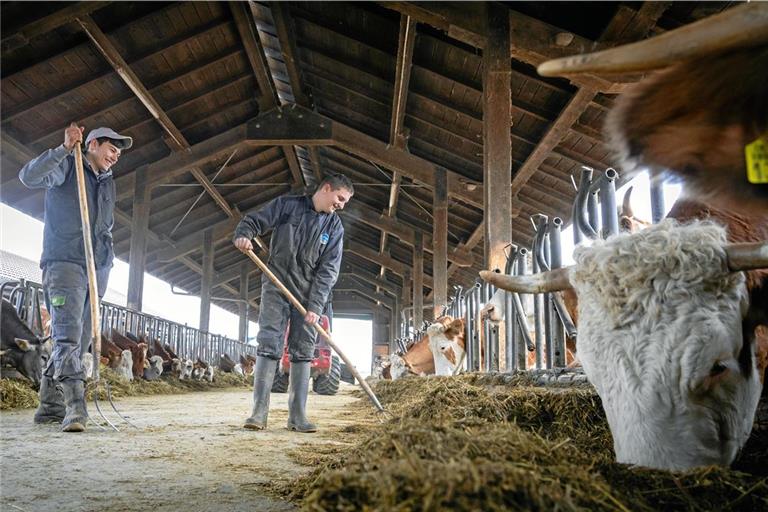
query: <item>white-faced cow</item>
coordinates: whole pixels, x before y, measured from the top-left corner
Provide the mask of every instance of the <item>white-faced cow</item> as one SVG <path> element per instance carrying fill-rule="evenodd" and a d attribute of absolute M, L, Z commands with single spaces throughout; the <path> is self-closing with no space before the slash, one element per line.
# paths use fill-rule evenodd
<path fill-rule="evenodd" d="M 671 220 L 634 235 L 622 235 L 577 251 L 577 267 L 525 278 L 484 276 L 502 288 L 518 291 L 552 291 L 573 285 L 579 296 L 579 355 L 589 378 L 600 393 L 614 439 L 617 461 L 658 468 L 683 469 L 705 464 L 729 464 L 749 434 L 760 391 L 758 364 L 766 358 L 756 354 L 758 326 L 768 321 L 768 283 L 762 278 L 748 291 L 743 274 L 726 272 L 768 267 L 768 242 L 726 246 L 726 229 L 709 223 L 677 228 Z M 538 71 L 545 76 L 591 73 L 631 72 L 665 68 L 620 97 L 608 117 L 607 132 L 622 161 L 648 166 L 654 173 L 670 172 L 683 180 L 688 195 L 714 205 L 720 210 L 741 213 L 747 221 L 768 213 L 768 180 L 764 174 L 768 120 L 768 3 L 751 3 L 729 9 L 723 13 L 646 41 L 590 55 L 570 57 L 542 64 Z"/>
<path fill-rule="evenodd" d="M 442 374 L 449 374 L 448 366 L 451 374 L 457 365 L 461 363 L 461 358 L 465 349 L 464 340 L 464 319 L 454 319 L 448 315 L 439 318 L 428 328 L 428 332 L 418 341 L 409 347 L 405 354 L 401 355 L 395 354 L 390 355 L 390 365 L 382 371 L 384 378 L 396 379 L 408 374 L 417 375 L 431 375 L 436 373 L 436 363 L 440 365 Z"/>
<path fill-rule="evenodd" d="M 768 267 L 768 243 L 727 244 L 726 229 L 711 222 L 695 222 L 680 227 L 673 219 L 634 234 L 622 234 L 575 251 L 576 266 L 531 276 L 506 276 L 482 271 L 483 278 L 503 289 L 528 293 L 560 290 L 573 285 L 579 297 L 579 356 L 587 375 L 601 397 L 614 440 L 614 448 L 619 462 L 666 469 L 683 469 L 706 464 L 730 464 L 750 433 L 761 389 L 759 361 L 754 325 L 749 318 L 750 299 L 742 270 Z"/>
<path fill-rule="evenodd" d="M 48 340 L 42 343 L 19 317 L 14 308 L 9 302 L 2 300 L 2 308 L 0 312 L 0 352 L 0 364 L 4 365 L 8 364 L 14 368 L 22 375 L 30 380 L 37 389 L 39 386 L 43 370 L 50 356 L 52 348 L 52 342 Z"/>

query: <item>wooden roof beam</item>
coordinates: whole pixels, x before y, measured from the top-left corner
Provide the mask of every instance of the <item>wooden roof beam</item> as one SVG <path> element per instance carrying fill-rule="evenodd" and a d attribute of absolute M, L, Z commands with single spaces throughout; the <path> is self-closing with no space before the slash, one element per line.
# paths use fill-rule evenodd
<path fill-rule="evenodd" d="M 406 145 L 406 138 L 403 125 L 405 116 L 409 85 L 416 32 L 416 23 L 410 16 L 401 14 L 398 49 L 395 74 L 395 82 L 391 114 L 389 144 L 402 150 Z"/>
<path fill-rule="evenodd" d="M 148 90 L 119 53 L 103 31 L 99 28 L 90 16 L 77 17 L 77 22 L 99 51 L 125 83 L 129 87 L 151 114 L 158 122 L 170 138 L 174 145 L 179 148 L 187 146 L 186 140 Z"/>
<path fill-rule="evenodd" d="M 80 26 L 115 70 L 120 77 L 156 119 L 169 136 L 166 142 L 174 152 L 188 151 L 192 148 L 189 143 L 141 81 L 128 65 L 105 34 L 88 15 L 77 19 Z M 232 208 L 203 172 L 198 167 L 192 167 L 190 171 L 194 177 L 222 210 L 232 219 L 240 219 L 241 215 L 238 210 Z M 257 237 L 257 243 L 263 245 L 262 241 Z M 236 296 L 240 293 L 236 291 Z"/>
<path fill-rule="evenodd" d="M 359 242 L 352 240 L 346 242 L 346 250 L 372 262 L 386 267 L 396 274 L 402 276 L 411 275 L 411 269 L 409 265 L 399 261 L 389 256 L 381 256 L 374 250 Z M 432 277 L 425 273 L 424 278 L 424 286 L 431 288 L 433 287 Z"/>
<path fill-rule="evenodd" d="M 269 6 L 273 17 L 277 36 L 288 75 L 290 85 L 296 103 L 304 107 L 311 108 L 311 99 L 306 95 L 299 65 L 299 55 L 296 43 L 296 37 L 292 19 L 289 10 L 289 4 L 282 2 L 270 2 Z"/>
<path fill-rule="evenodd" d="M 190 145 L 182 133 L 175 125 L 144 85 L 131 69 L 114 46 L 91 18 L 86 16 L 77 20 L 79 24 L 121 78 L 158 122 L 170 139 L 167 141 L 173 151 L 189 150 Z M 199 168 L 195 167 L 190 170 L 192 174 L 224 212 L 229 216 L 235 218 L 239 217 L 239 212 L 231 208 L 227 202 Z"/>
<path fill-rule="evenodd" d="M 259 101 L 260 111 L 268 110 L 281 104 L 271 72 L 267 63 L 267 59 L 254 22 L 253 7 L 252 3 L 230 1 L 229 5 L 234 17 L 237 28 L 244 46 L 249 63 L 256 78 L 261 94 Z M 294 147 L 283 145 L 281 147 L 291 172 L 295 187 L 305 183 Z"/>
<path fill-rule="evenodd" d="M 389 145 L 402 150 L 407 147 L 407 137 L 404 131 L 404 124 L 415 40 L 416 32 L 416 23 L 410 16 L 401 15 L 398 44 L 398 49 L 395 74 L 395 81 L 391 113 Z M 389 200 L 386 215 L 391 218 L 395 217 L 400 185 L 402 177 L 396 170 L 393 174 Z M 379 247 L 379 254 L 386 255 L 388 231 L 382 230 Z M 382 266 L 379 275 L 383 278 L 386 268 Z"/>
<path fill-rule="evenodd" d="M 187 149 L 175 153 L 146 165 L 149 182 L 148 186 L 152 187 L 169 182 L 193 168 L 215 160 L 220 157 L 227 157 L 233 150 L 241 145 L 246 141 L 247 133 L 247 124 L 244 123 L 203 141 L 191 146 Z M 126 175 L 115 178 L 118 190 L 118 201 L 131 195 L 133 188 L 133 175 Z"/>
<path fill-rule="evenodd" d="M 348 262 L 342 262 L 341 274 L 355 275 L 358 278 L 389 293 L 396 295 L 400 295 L 400 287 L 392 283 L 385 278 L 376 277 L 367 270 L 355 264 Z"/>
<path fill-rule="evenodd" d="M 595 42 L 510 9 L 509 18 L 511 32 L 510 51 L 511 57 L 536 67 L 547 60 L 596 50 L 600 48 Z M 417 21 L 427 24 L 447 33 L 449 37 L 478 48 L 484 48 L 487 41 L 487 30 L 485 26 L 484 4 L 480 2 L 379 2 L 382 6 L 410 16 Z M 588 87 L 604 92 L 619 92 L 616 87 L 618 80 L 609 80 L 599 76 L 586 74 L 578 77 L 570 77 L 571 82 L 581 87 Z M 564 39 L 561 33 L 566 35 L 567 44 L 557 44 Z M 526 41 L 523 46 L 519 41 Z"/>
<path fill-rule="evenodd" d="M 260 115 L 249 123 L 248 136 L 248 143 L 254 145 L 296 144 L 305 145 L 336 145 L 366 160 L 376 163 L 433 188 L 436 164 L 408 152 L 396 149 L 377 139 L 348 126 L 299 106 L 293 105 L 289 108 L 277 109 Z M 463 177 L 454 171 L 448 170 L 448 193 L 454 198 L 476 207 L 482 208 L 482 189 L 479 187 L 469 190 Z"/>
<path fill-rule="evenodd" d="M 32 21 L 14 30 L 4 33 L 2 39 L 2 50 L 3 54 L 9 52 L 26 45 L 33 39 L 74 21 L 80 17 L 85 16 L 110 4 L 112 2 L 104 1 L 94 1 L 92 2 L 78 2 L 65 7 L 41 18 Z"/>
<path fill-rule="evenodd" d="M 355 280 L 345 276 L 342 276 L 338 281 L 334 288 L 334 292 L 341 292 L 350 291 L 361 295 L 383 305 L 391 310 L 394 306 L 394 300 L 383 294 L 368 289 Z"/>
<path fill-rule="evenodd" d="M 250 65 L 257 82 L 261 95 L 259 99 L 260 110 L 267 110 L 279 105 L 278 94 L 271 74 L 269 69 L 263 47 L 260 40 L 248 5 L 244 2 L 230 1 L 228 3 L 233 16 Z"/>
<path fill-rule="evenodd" d="M 415 234 L 417 229 L 406 225 L 391 218 L 359 205 L 354 205 L 343 210 L 341 216 L 349 216 L 382 231 L 395 236 L 407 245 L 413 246 L 415 243 Z M 474 262 L 474 258 L 471 252 L 454 246 L 448 255 L 448 259 L 461 267 L 467 267 L 472 266 Z M 433 238 L 431 233 L 422 233 L 425 248 L 428 252 L 433 253 Z"/>
<path fill-rule="evenodd" d="M 529 156 L 524 164 L 515 174 L 512 181 L 512 194 L 513 198 L 517 195 L 525 184 L 549 155 L 558 145 L 594 99 L 600 89 L 593 85 L 582 85 L 580 89 L 571 99 L 561 112 L 558 118 L 551 126 L 536 148 Z M 652 27 L 668 5 L 657 5 L 653 2 L 646 2 L 641 8 L 641 12 L 636 13 L 640 20 L 633 29 L 622 33 L 622 38 L 630 40 L 642 37 L 646 31 Z M 615 38 L 618 31 L 626 28 L 626 9 L 619 9 L 601 36 L 601 40 L 605 38 L 611 39 Z"/>
<path fill-rule="evenodd" d="M 73 84 L 65 84 L 53 92 L 40 99 L 32 99 L 21 103 L 12 110 L 8 111 L 3 121 L 8 122 L 28 114 L 31 110 L 43 108 L 49 104 L 61 101 L 61 97 L 72 93 L 81 88 L 85 88 L 101 82 L 107 76 L 115 71 L 110 68 L 95 75 L 88 75 L 88 77 Z M 204 35 L 214 30 L 220 29 L 225 24 L 220 21 L 216 21 L 205 25 L 202 29 L 194 31 L 176 39 L 172 44 L 163 48 L 155 48 L 132 59 L 129 65 L 138 64 Z M 203 64 L 174 77 L 165 83 L 155 86 L 159 87 L 182 79 L 193 73 L 198 72 L 215 65 L 240 53 L 239 52 L 228 52 L 224 55 L 215 57 Z M 110 105 L 108 110 L 116 109 L 119 111 L 124 102 L 115 103 L 114 100 Z M 95 113 L 86 115 L 87 118 L 106 111 L 102 109 Z M 135 100 L 135 96 L 131 95 L 128 100 Z"/>
<path fill-rule="evenodd" d="M 275 24 L 276 33 L 288 75 L 290 86 L 296 103 L 307 108 L 312 108 L 311 99 L 306 95 L 299 66 L 298 49 L 296 45 L 296 37 L 289 11 L 288 3 L 270 2 L 270 8 Z M 303 174 L 295 154 L 295 147 L 283 146 L 293 174 L 299 173 L 302 177 L 301 183 L 309 184 L 303 178 Z M 315 162 L 319 167 L 319 159 L 312 161 L 314 177 L 318 180 L 321 173 L 319 168 L 314 166 Z M 293 157 L 288 159 L 288 151 L 293 152 Z M 253 9 L 252 2 L 249 3 Z"/>

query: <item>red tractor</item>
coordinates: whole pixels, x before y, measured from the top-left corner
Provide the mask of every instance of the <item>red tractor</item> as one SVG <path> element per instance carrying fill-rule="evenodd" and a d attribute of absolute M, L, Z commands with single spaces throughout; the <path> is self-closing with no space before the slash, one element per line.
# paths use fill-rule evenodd
<path fill-rule="evenodd" d="M 341 373 L 341 364 L 338 356 L 332 355 L 332 351 L 323 337 L 318 335 L 318 340 L 311 366 L 312 389 L 317 393 L 323 395 L 334 395 L 338 391 Z M 289 330 L 286 330 L 283 355 L 277 368 L 271 392 L 283 393 L 287 392 L 289 383 L 290 361 L 287 342 Z M 322 315 L 319 323 L 327 332 L 330 327 L 329 317 Z"/>

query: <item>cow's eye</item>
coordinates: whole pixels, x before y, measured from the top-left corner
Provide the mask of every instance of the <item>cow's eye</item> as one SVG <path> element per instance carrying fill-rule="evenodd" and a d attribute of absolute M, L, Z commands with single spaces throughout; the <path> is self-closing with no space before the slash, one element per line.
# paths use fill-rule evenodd
<path fill-rule="evenodd" d="M 727 371 L 728 367 L 722 362 L 718 361 L 716 362 L 715 362 L 710 370 L 710 376 L 715 377 L 720 375 Z"/>

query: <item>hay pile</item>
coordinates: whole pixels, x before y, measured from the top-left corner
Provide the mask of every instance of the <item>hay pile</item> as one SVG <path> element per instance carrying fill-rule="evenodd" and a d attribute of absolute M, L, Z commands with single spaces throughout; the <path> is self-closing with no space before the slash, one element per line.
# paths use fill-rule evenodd
<path fill-rule="evenodd" d="M 283 487 L 284 494 L 301 501 L 305 510 L 319 511 L 494 510 L 612 510 L 626 511 L 675 510 L 768 510 L 768 467 L 761 476 L 718 468 L 704 468 L 684 473 L 631 469 L 613 462 L 612 442 L 599 398 L 590 387 L 560 388 L 529 387 L 523 377 L 516 384 L 478 383 L 486 378 L 471 376 L 456 378 L 412 378 L 377 383 L 375 392 L 393 417 L 380 425 L 371 423 L 362 433 L 349 433 L 346 440 L 359 439 L 357 444 L 341 451 L 310 474 Z M 370 405 L 363 399 L 357 406 L 369 413 Z"/>
<path fill-rule="evenodd" d="M 153 381 L 140 380 L 128 381 L 123 380 L 111 369 L 102 365 L 100 370 L 101 378 L 109 383 L 113 398 L 118 398 L 130 396 L 139 396 L 182 393 L 234 387 L 242 387 L 246 388 L 251 386 L 251 379 L 233 374 L 219 373 L 214 376 L 214 382 L 191 380 L 180 380 L 175 377 L 163 375 L 160 379 Z M 0 379 L 0 409 L 33 408 L 39 405 L 38 394 L 32 387 L 30 382 L 25 380 Z M 86 390 L 87 398 L 92 399 L 93 386 L 88 386 Z M 106 392 L 103 385 L 100 389 L 100 399 L 106 399 Z"/>
<path fill-rule="evenodd" d="M 31 382 L 18 380 L 2 378 L 0 381 L 0 410 L 37 407 L 38 403 L 38 396 L 36 391 L 31 386 Z"/>

